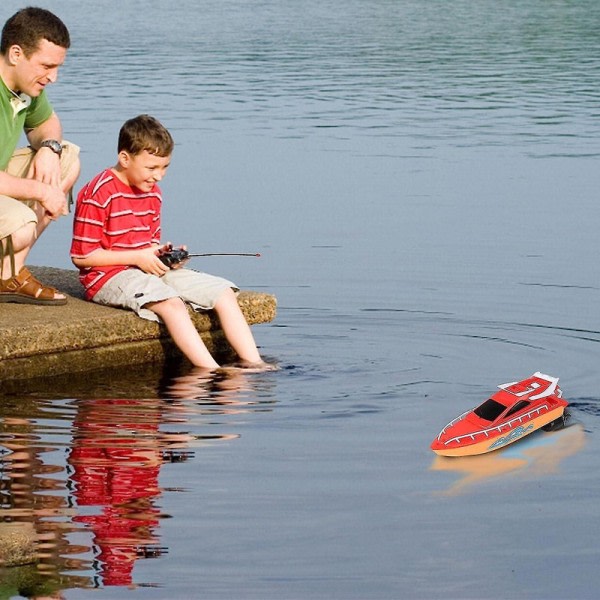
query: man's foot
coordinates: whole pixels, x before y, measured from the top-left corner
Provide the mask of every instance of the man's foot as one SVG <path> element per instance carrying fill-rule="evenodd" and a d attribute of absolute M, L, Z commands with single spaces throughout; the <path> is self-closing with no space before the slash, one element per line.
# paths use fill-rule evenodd
<path fill-rule="evenodd" d="M 0 302 L 10 302 L 26 304 L 45 305 L 63 305 L 67 303 L 67 297 L 52 287 L 44 285 L 36 279 L 26 267 L 22 267 L 19 273 L 8 279 L 0 279 Z"/>

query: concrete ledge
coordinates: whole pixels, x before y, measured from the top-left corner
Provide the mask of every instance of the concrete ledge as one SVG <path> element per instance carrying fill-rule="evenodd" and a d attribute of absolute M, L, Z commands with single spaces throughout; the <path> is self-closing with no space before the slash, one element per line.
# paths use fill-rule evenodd
<path fill-rule="evenodd" d="M 180 355 L 163 326 L 139 318 L 133 312 L 98 305 L 84 300 L 77 271 L 42 267 L 29 267 L 42 282 L 53 286 L 69 296 L 68 304 L 61 306 L 46 306 L 0 303 L 0 381 L 88 371 L 99 368 L 147 363 Z M 276 298 L 269 294 L 243 290 L 239 295 L 239 304 L 249 325 L 271 322 L 276 316 Z M 217 321 L 211 313 L 189 312 L 204 342 L 213 354 L 224 355 L 232 352 L 225 339 Z"/>

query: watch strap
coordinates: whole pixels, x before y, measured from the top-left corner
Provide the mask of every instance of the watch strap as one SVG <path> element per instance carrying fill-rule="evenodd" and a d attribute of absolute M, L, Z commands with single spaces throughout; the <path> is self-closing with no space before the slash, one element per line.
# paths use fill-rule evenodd
<path fill-rule="evenodd" d="M 58 141 L 53 139 L 48 139 L 43 141 L 40 145 L 40 147 L 48 147 L 60 157 L 62 153 L 63 148 L 62 144 Z"/>

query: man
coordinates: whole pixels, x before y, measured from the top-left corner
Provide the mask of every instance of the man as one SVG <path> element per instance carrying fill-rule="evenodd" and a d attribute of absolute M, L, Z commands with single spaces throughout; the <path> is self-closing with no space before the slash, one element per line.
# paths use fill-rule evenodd
<path fill-rule="evenodd" d="M 79 147 L 62 140 L 62 126 L 46 96 L 46 86 L 56 81 L 59 68 L 64 62 L 70 43 L 69 33 L 63 22 L 51 12 L 41 8 L 29 7 L 19 11 L 8 20 L 3 27 L 0 44 L 0 301 L 51 305 L 67 303 L 66 296 L 36 280 L 25 266 L 25 260 L 34 243 L 50 222 L 67 213 L 67 196 L 80 173 Z M 29 148 L 15 149 L 24 130 L 29 144 Z"/>

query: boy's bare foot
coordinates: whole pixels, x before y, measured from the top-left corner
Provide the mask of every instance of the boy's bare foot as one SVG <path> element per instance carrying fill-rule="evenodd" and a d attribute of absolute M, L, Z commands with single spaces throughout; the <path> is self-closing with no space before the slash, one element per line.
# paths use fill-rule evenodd
<path fill-rule="evenodd" d="M 220 367 L 223 369 L 239 370 L 240 371 L 253 373 L 275 371 L 280 370 L 279 366 L 263 361 L 253 363 L 245 361 L 241 361 L 232 365 Z"/>

